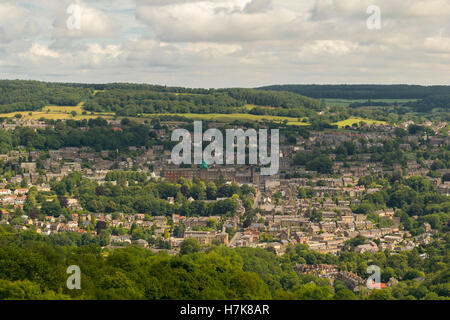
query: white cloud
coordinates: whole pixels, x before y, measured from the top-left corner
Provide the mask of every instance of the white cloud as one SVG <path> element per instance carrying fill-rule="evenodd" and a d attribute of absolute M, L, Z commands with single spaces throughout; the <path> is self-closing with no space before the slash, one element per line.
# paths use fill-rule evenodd
<path fill-rule="evenodd" d="M 264 40 L 276 39 L 297 17 L 296 13 L 283 8 L 269 9 L 270 1 L 248 0 L 219 0 L 211 1 L 177 2 L 173 4 L 160 6 L 150 5 L 138 5 L 137 10 L 137 19 L 147 24 L 156 37 L 164 41 L 179 42 L 203 42 L 207 41 L 216 42 L 222 42 Z"/>
<path fill-rule="evenodd" d="M 94 43 L 95 44 L 89 44 L 86 51 L 80 53 L 81 61 L 88 65 L 90 64 L 94 66 L 102 66 L 106 64 L 113 63 L 117 62 L 120 55 L 124 54 L 123 53 L 121 46 L 117 45 L 112 45 L 102 46 L 98 44 Z"/>
<path fill-rule="evenodd" d="M 450 38 L 448 37 L 430 37 L 425 39 L 425 47 L 428 51 L 438 53 L 445 53 L 450 54 Z"/>
<path fill-rule="evenodd" d="M 447 0 L 423 0 L 419 1 L 412 1 L 407 12 L 407 13 L 415 16 L 428 18 L 435 17 L 433 18 L 439 17 L 443 17 L 447 19 L 450 17 L 450 2 Z"/>
<path fill-rule="evenodd" d="M 28 51 L 23 53 L 19 54 L 19 56 L 27 61 L 34 63 L 38 62 L 42 62 L 44 60 L 53 59 L 57 59 L 61 57 L 59 53 L 48 48 L 48 46 L 41 44 L 37 43 L 33 43 L 33 44 L 29 49 Z"/>
<path fill-rule="evenodd" d="M 304 47 L 301 50 L 300 56 L 305 56 L 310 57 L 312 56 L 317 57 L 318 55 L 335 56 L 340 56 L 347 55 L 353 52 L 358 48 L 358 44 L 353 42 L 346 41 L 340 40 L 320 40 L 308 44 Z"/>
<path fill-rule="evenodd" d="M 39 27 L 34 19 L 26 19 L 31 14 L 27 9 L 22 8 L 15 3 L 11 1 L 5 1 L 0 3 L 0 42 L 7 43 L 22 38 L 24 34 L 29 34 L 27 35 L 33 36 L 37 35 L 39 31 Z"/>

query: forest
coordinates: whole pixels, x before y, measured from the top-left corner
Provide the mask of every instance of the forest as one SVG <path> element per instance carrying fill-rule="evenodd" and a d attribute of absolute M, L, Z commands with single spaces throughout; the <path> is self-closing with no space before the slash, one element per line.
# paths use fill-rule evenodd
<path fill-rule="evenodd" d="M 349 107 L 355 108 L 367 106 L 371 106 L 384 107 L 394 105 L 399 112 L 397 113 L 404 113 L 401 108 L 403 105 L 409 107 L 412 111 L 422 113 L 428 113 L 436 109 L 445 113 L 450 107 L 450 86 L 429 86 L 407 85 L 277 85 L 258 88 L 258 90 L 285 91 L 291 92 L 318 99 L 332 98 L 347 99 L 351 100 L 360 99 L 369 99 L 365 102 L 352 102 Z M 370 99 L 418 99 L 418 101 L 413 101 L 402 103 L 371 102 Z"/>
<path fill-rule="evenodd" d="M 261 87 L 257 90 L 284 91 L 293 92 L 299 94 L 318 99 L 327 98 L 356 99 L 423 99 L 430 96 L 445 95 L 450 94 L 450 86 L 430 86 L 408 85 L 276 85 L 272 86 Z"/>
<path fill-rule="evenodd" d="M 263 92 L 251 89 L 225 89 L 215 90 L 211 89 L 206 93 L 174 92 L 156 91 L 140 89 L 111 89 L 97 93 L 86 101 L 84 108 L 89 111 L 100 112 L 113 112 L 118 115 L 133 116 L 140 114 L 169 113 L 248 113 L 244 106 L 251 105 L 269 107 L 273 107 L 272 113 L 276 115 L 290 115 L 289 112 L 278 114 L 277 108 L 293 110 L 304 110 L 308 109 L 315 110 L 319 110 L 321 106 L 319 101 L 299 95 L 287 92 Z"/>
<path fill-rule="evenodd" d="M 318 110 L 322 107 L 320 101 L 289 92 L 281 92 L 273 91 L 263 92 L 252 89 L 196 89 L 139 84 L 88 84 L 50 83 L 34 81 L 8 80 L 1 80 L 0 85 L 0 113 L 7 113 L 19 111 L 32 111 L 39 110 L 48 105 L 74 106 L 84 101 L 84 109 L 93 112 L 111 112 L 121 116 L 135 116 L 139 114 L 170 113 L 248 113 L 247 105 L 273 107 L 269 114 L 276 114 L 276 108 L 295 110 Z M 281 115 L 286 115 L 283 111 Z"/>
<path fill-rule="evenodd" d="M 91 147 L 97 151 L 108 150 L 124 149 L 130 146 L 150 146 L 157 143 L 156 136 L 150 130 L 149 126 L 133 122 L 124 120 L 120 130 L 119 131 L 108 125 L 106 119 L 100 118 L 79 121 L 69 120 L 65 122 L 51 120 L 47 122 L 55 127 L 48 126 L 44 129 L 40 129 L 36 131 L 28 127 L 18 127 L 12 131 L 8 131 L 0 130 L 0 152 L 5 153 L 19 146 L 24 146 L 31 150 L 53 150 L 65 147 Z"/>
<path fill-rule="evenodd" d="M 155 133 L 151 130 L 147 120 L 142 123 L 138 123 L 127 118 L 123 118 L 120 123 L 120 130 L 116 127 L 109 125 L 105 119 L 98 117 L 87 120 L 74 120 L 70 119 L 65 121 L 57 120 L 43 120 L 49 125 L 44 129 L 41 128 L 35 131 L 28 127 L 17 127 L 13 130 L 8 131 L 0 129 L 0 153 L 6 153 L 11 150 L 20 146 L 24 146 L 28 150 L 55 150 L 66 147 L 92 147 L 95 151 L 108 150 L 122 150 L 132 146 L 135 147 L 151 147 L 157 144 L 164 146 L 166 150 L 170 150 L 176 143 L 171 141 L 158 139 Z M 291 137 L 290 141 L 295 141 L 295 136 L 301 135 L 307 137 L 310 131 L 316 129 L 322 125 L 332 127 L 327 123 L 322 123 L 319 121 L 314 121 L 311 126 L 305 126 L 301 127 L 291 126 L 286 129 L 286 134 Z M 260 129 L 259 124 L 255 122 L 241 122 L 238 121 L 230 123 L 230 125 L 241 125 L 249 128 Z M 160 121 L 170 120 L 174 121 L 179 120 L 186 120 L 178 117 L 172 118 L 161 117 L 163 118 L 153 119 L 152 122 L 157 128 L 162 128 Z M 193 130 L 192 120 L 187 120 L 183 127 L 189 130 Z M 269 128 L 278 128 L 284 124 L 272 123 L 268 123 Z M 4 118 L 0 118 L 0 124 L 9 121 Z M 222 133 L 225 135 L 224 128 Z M 206 127 L 207 121 L 204 121 Z"/>
<path fill-rule="evenodd" d="M 310 123 L 320 117 L 335 122 L 354 116 L 385 121 L 389 116 L 397 118 L 412 112 L 430 116 L 432 110 L 434 116 L 444 119 L 448 118 L 447 110 L 450 104 L 450 87 L 446 86 L 373 85 L 288 85 L 264 87 L 256 89 L 238 88 L 210 89 L 173 87 L 143 84 L 120 83 L 102 84 L 52 83 L 33 81 L 10 80 L 0 80 L 0 113 L 9 113 L 21 111 L 37 111 L 48 105 L 73 106 L 82 103 L 86 113 L 105 113 L 121 116 L 163 115 L 172 114 L 176 117 L 193 113 L 206 114 L 210 113 L 229 114 L 233 113 L 275 116 L 285 116 L 308 119 Z M 322 113 L 326 108 L 325 98 L 331 98 L 367 100 L 366 102 L 352 102 L 349 109 L 332 106 L 329 113 Z M 418 100 L 407 102 L 382 102 L 373 103 L 372 99 L 405 99 Z M 373 106 L 377 108 L 360 108 Z"/>
<path fill-rule="evenodd" d="M 68 212 L 63 198 L 76 196 L 86 210 L 95 213 L 115 213 L 119 212 L 128 213 L 146 212 L 148 217 L 160 215 L 170 216 L 177 213 L 190 217 L 191 216 L 233 215 L 237 205 L 235 199 L 243 199 L 245 207 L 250 208 L 252 203 L 246 203 L 246 196 L 250 193 L 256 194 L 253 188 L 246 185 L 239 186 L 235 183 L 228 185 L 223 181 L 205 183 L 199 180 L 191 181 L 182 179 L 176 184 L 165 182 L 159 182 L 153 179 L 149 179 L 141 174 L 138 179 L 130 177 L 138 173 L 132 172 L 120 173 L 112 170 L 106 178 L 108 182 L 101 186 L 94 182 L 82 177 L 81 173 L 73 172 L 59 182 L 51 182 L 52 190 L 59 196 L 58 201 L 50 202 L 39 196 L 32 189 L 24 208 L 26 214 L 38 214 L 42 217 L 48 215 L 57 216 L 64 214 L 68 216 Z M 170 197 L 174 198 L 175 204 L 170 204 L 166 200 Z M 214 202 L 206 202 L 206 200 L 217 200 L 217 198 L 228 198 Z M 117 184 L 108 183 L 113 176 Z M 195 200 L 191 202 L 187 201 L 191 196 Z M 43 203 L 41 209 L 37 209 L 39 203 Z M 129 174 L 127 179 L 123 174 Z"/>
<path fill-rule="evenodd" d="M 20 111 L 33 111 L 42 109 L 45 105 L 55 105 L 74 106 L 89 97 L 92 93 L 91 89 L 69 85 L 62 83 L 47 83 L 35 81 L 9 80 L 0 80 L 0 113 L 6 113 Z"/>

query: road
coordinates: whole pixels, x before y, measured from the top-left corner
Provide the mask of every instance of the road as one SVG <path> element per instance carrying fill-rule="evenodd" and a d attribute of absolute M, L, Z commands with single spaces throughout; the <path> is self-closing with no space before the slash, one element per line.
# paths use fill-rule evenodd
<path fill-rule="evenodd" d="M 256 194 L 252 208 L 255 209 L 257 208 L 259 202 L 261 197 L 261 194 L 258 188 L 257 190 L 257 194 Z"/>

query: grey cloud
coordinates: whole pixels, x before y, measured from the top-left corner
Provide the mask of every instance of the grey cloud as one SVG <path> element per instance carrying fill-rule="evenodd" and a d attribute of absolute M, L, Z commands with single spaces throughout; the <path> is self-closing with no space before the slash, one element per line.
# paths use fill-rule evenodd
<path fill-rule="evenodd" d="M 267 11 L 272 3 L 272 1 L 270 0 L 252 0 L 252 1 L 246 4 L 243 11 L 246 13 L 255 13 Z"/>

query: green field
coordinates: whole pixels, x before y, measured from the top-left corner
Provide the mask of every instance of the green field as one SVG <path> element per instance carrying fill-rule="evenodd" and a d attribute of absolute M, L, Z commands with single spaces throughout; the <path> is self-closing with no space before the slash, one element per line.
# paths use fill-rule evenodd
<path fill-rule="evenodd" d="M 84 111 L 82 102 L 77 106 L 47 106 L 39 111 L 29 111 L 8 113 L 0 114 L 0 117 L 12 118 L 21 113 L 23 119 L 38 119 L 43 118 L 57 120 L 71 119 L 76 120 L 88 119 L 95 118 L 99 116 L 107 118 L 111 118 L 115 115 L 111 113 L 99 113 L 82 115 L 83 110 Z M 243 113 L 221 114 L 216 113 L 212 114 L 195 114 L 189 113 L 185 114 L 181 113 L 175 113 L 173 114 L 165 113 L 163 114 L 145 114 L 139 119 L 146 118 L 153 118 L 159 116 L 177 116 L 184 117 L 188 119 L 199 120 L 211 120 L 221 122 L 231 122 L 237 120 L 260 121 L 269 121 L 282 122 L 287 121 L 288 125 L 296 125 L 301 126 L 308 125 L 308 123 L 298 121 L 298 118 L 266 115 L 255 115 Z M 74 111 L 77 113 L 75 117 L 70 113 Z M 253 106 L 246 106 L 250 111 Z"/>
<path fill-rule="evenodd" d="M 373 124 L 386 124 L 386 122 L 382 121 L 373 120 L 360 118 L 349 118 L 349 119 L 341 121 L 334 123 L 334 125 L 338 125 L 338 127 L 343 128 L 344 128 L 347 126 L 351 126 L 356 123 L 357 124 L 359 124 L 361 122 L 365 122 L 365 123 L 370 125 Z"/>
<path fill-rule="evenodd" d="M 226 123 L 238 120 L 263 122 L 264 121 L 271 121 L 281 123 L 287 121 L 287 125 L 302 126 L 310 125 L 306 122 L 301 122 L 298 118 L 290 117 L 263 115 L 257 115 L 242 113 L 221 114 L 215 113 L 211 114 L 177 113 L 165 113 L 161 114 L 145 114 L 140 117 L 128 117 L 131 119 L 149 119 L 161 116 L 177 116 L 195 120 L 204 120 L 222 122 Z M 65 120 L 69 119 L 78 120 L 95 118 L 100 116 L 106 118 L 114 118 L 114 113 L 99 113 L 83 115 L 83 102 L 76 106 L 47 106 L 42 109 L 44 110 L 29 112 L 30 111 L 8 113 L 0 114 L 0 117 L 12 118 L 17 114 L 21 114 L 23 119 L 32 119 L 36 120 L 42 118 L 57 120 Z M 355 123 L 359 123 L 362 121 L 368 124 L 384 124 L 387 122 L 358 118 L 352 118 L 335 123 L 341 128 L 345 128 L 347 126 L 351 126 Z M 248 110 L 250 110 L 256 106 L 248 105 L 244 107 Z M 74 118 L 71 113 L 73 110 L 77 113 Z"/>
<path fill-rule="evenodd" d="M 248 111 L 250 111 L 255 108 L 270 110 L 276 109 L 274 107 L 264 106 L 260 106 L 248 104 L 243 107 L 243 108 Z"/>
<path fill-rule="evenodd" d="M 160 116 L 177 116 L 184 117 L 188 119 L 199 120 L 205 120 L 221 122 L 231 122 L 237 120 L 260 121 L 269 121 L 280 122 L 287 121 L 287 125 L 294 125 L 301 126 L 310 125 L 307 123 L 298 121 L 298 118 L 277 116 L 263 115 L 256 115 L 239 113 L 225 114 L 220 114 L 216 113 L 210 114 L 176 113 L 171 114 L 167 113 L 162 114 L 145 114 L 144 117 L 151 117 L 149 118 Z"/>
<path fill-rule="evenodd" d="M 0 117 L 11 118 L 18 114 L 22 115 L 22 119 L 32 119 L 37 120 L 43 118 L 54 120 L 58 120 L 71 119 L 78 120 L 96 118 L 99 114 L 93 115 L 89 114 L 83 115 L 82 112 L 84 111 L 82 102 L 76 106 L 45 106 L 42 110 L 36 111 L 29 111 L 6 113 L 0 114 Z M 110 117 L 112 114 L 101 114 L 104 117 Z M 70 113 L 74 111 L 77 113 L 75 117 Z"/>

